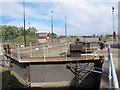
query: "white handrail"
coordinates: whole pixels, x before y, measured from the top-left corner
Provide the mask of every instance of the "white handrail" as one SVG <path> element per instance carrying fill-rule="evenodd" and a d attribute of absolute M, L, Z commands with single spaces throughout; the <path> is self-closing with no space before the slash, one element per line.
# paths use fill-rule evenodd
<path fill-rule="evenodd" d="M 114 64 L 112 58 L 112 53 L 110 53 L 110 46 L 109 44 L 108 51 L 108 64 L 109 74 L 108 72 L 109 80 L 109 88 L 111 88 L 112 87 L 112 83 L 113 83 L 113 88 L 120 90 L 119 89 L 119 85 L 118 80 L 115 69 Z M 111 78 L 113 82 L 111 83 Z"/>

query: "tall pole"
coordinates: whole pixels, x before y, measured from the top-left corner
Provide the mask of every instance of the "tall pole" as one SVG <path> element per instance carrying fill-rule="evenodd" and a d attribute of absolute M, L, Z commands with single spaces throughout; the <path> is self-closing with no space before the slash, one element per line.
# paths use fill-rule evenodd
<path fill-rule="evenodd" d="M 53 11 L 51 11 L 51 37 L 53 43 Z"/>
<path fill-rule="evenodd" d="M 24 22 L 24 47 L 26 47 L 26 37 L 25 24 L 25 0 L 23 0 L 23 10 L 24 14 L 23 12 Z"/>
<path fill-rule="evenodd" d="M 28 23 L 29 27 L 29 35 L 31 35 L 30 23 Z M 30 44 L 31 42 L 31 37 L 30 39 Z"/>
<path fill-rule="evenodd" d="M 65 35 L 67 38 L 67 26 L 66 21 L 67 23 L 67 17 L 65 17 Z"/>
<path fill-rule="evenodd" d="M 112 7 L 112 11 L 113 21 L 113 34 L 114 32 L 114 28 L 115 30 L 114 23 L 114 7 Z M 113 36 L 113 47 L 114 45 L 114 34 Z"/>

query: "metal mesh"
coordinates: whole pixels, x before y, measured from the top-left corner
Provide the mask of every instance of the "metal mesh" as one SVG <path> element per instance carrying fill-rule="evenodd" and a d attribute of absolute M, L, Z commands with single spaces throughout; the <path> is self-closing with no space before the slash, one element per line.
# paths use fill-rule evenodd
<path fill-rule="evenodd" d="M 19 58 L 19 55 L 21 59 L 27 58 L 31 58 L 36 57 L 36 58 L 45 57 L 63 57 L 67 54 L 64 53 L 68 52 L 69 47 L 67 43 L 63 44 L 59 44 L 53 45 L 42 45 L 32 46 L 24 48 L 17 47 L 17 48 L 13 50 L 12 48 L 11 53 L 11 55 Z"/>

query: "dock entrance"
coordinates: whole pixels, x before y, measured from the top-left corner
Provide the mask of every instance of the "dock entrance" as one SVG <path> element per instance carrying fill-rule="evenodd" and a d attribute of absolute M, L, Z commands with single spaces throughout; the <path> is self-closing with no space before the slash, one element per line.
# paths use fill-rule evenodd
<path fill-rule="evenodd" d="M 8 44 L 4 45 L 4 55 L 10 60 L 11 64 L 11 74 L 13 74 L 22 84 L 27 85 L 33 87 L 47 87 L 62 86 L 66 86 L 85 87 L 99 87 L 100 82 L 100 78 L 98 78 L 102 73 L 102 64 L 104 60 L 103 56 L 99 56 L 95 54 L 90 54 L 89 52 L 88 56 L 85 51 L 87 51 L 85 47 L 83 45 L 79 50 L 79 51 L 75 51 L 76 45 L 71 45 L 68 43 L 64 43 L 62 44 L 57 44 L 46 46 L 48 45 L 37 45 L 35 46 L 31 45 L 28 47 L 24 48 L 17 45 L 13 47 L 12 47 Z M 77 48 L 78 47 L 80 46 L 83 44 L 78 44 Z M 79 52 L 81 52 L 85 52 L 85 55 Z M 85 84 L 86 80 L 89 83 Z M 76 56 L 75 53 L 78 54 L 78 53 L 80 54 Z M 84 44 L 85 46 L 87 45 L 85 44 Z M 86 48 L 89 49 L 91 48 Z"/>

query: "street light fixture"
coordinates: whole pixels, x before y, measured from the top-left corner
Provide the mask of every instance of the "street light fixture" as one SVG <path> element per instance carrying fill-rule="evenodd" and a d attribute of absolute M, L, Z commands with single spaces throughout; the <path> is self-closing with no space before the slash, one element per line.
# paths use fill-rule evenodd
<path fill-rule="evenodd" d="M 114 7 L 112 7 L 112 12 L 113 20 L 113 48 L 114 46 L 114 41 L 115 37 L 114 36 L 115 36 L 115 32 L 114 21 Z"/>

